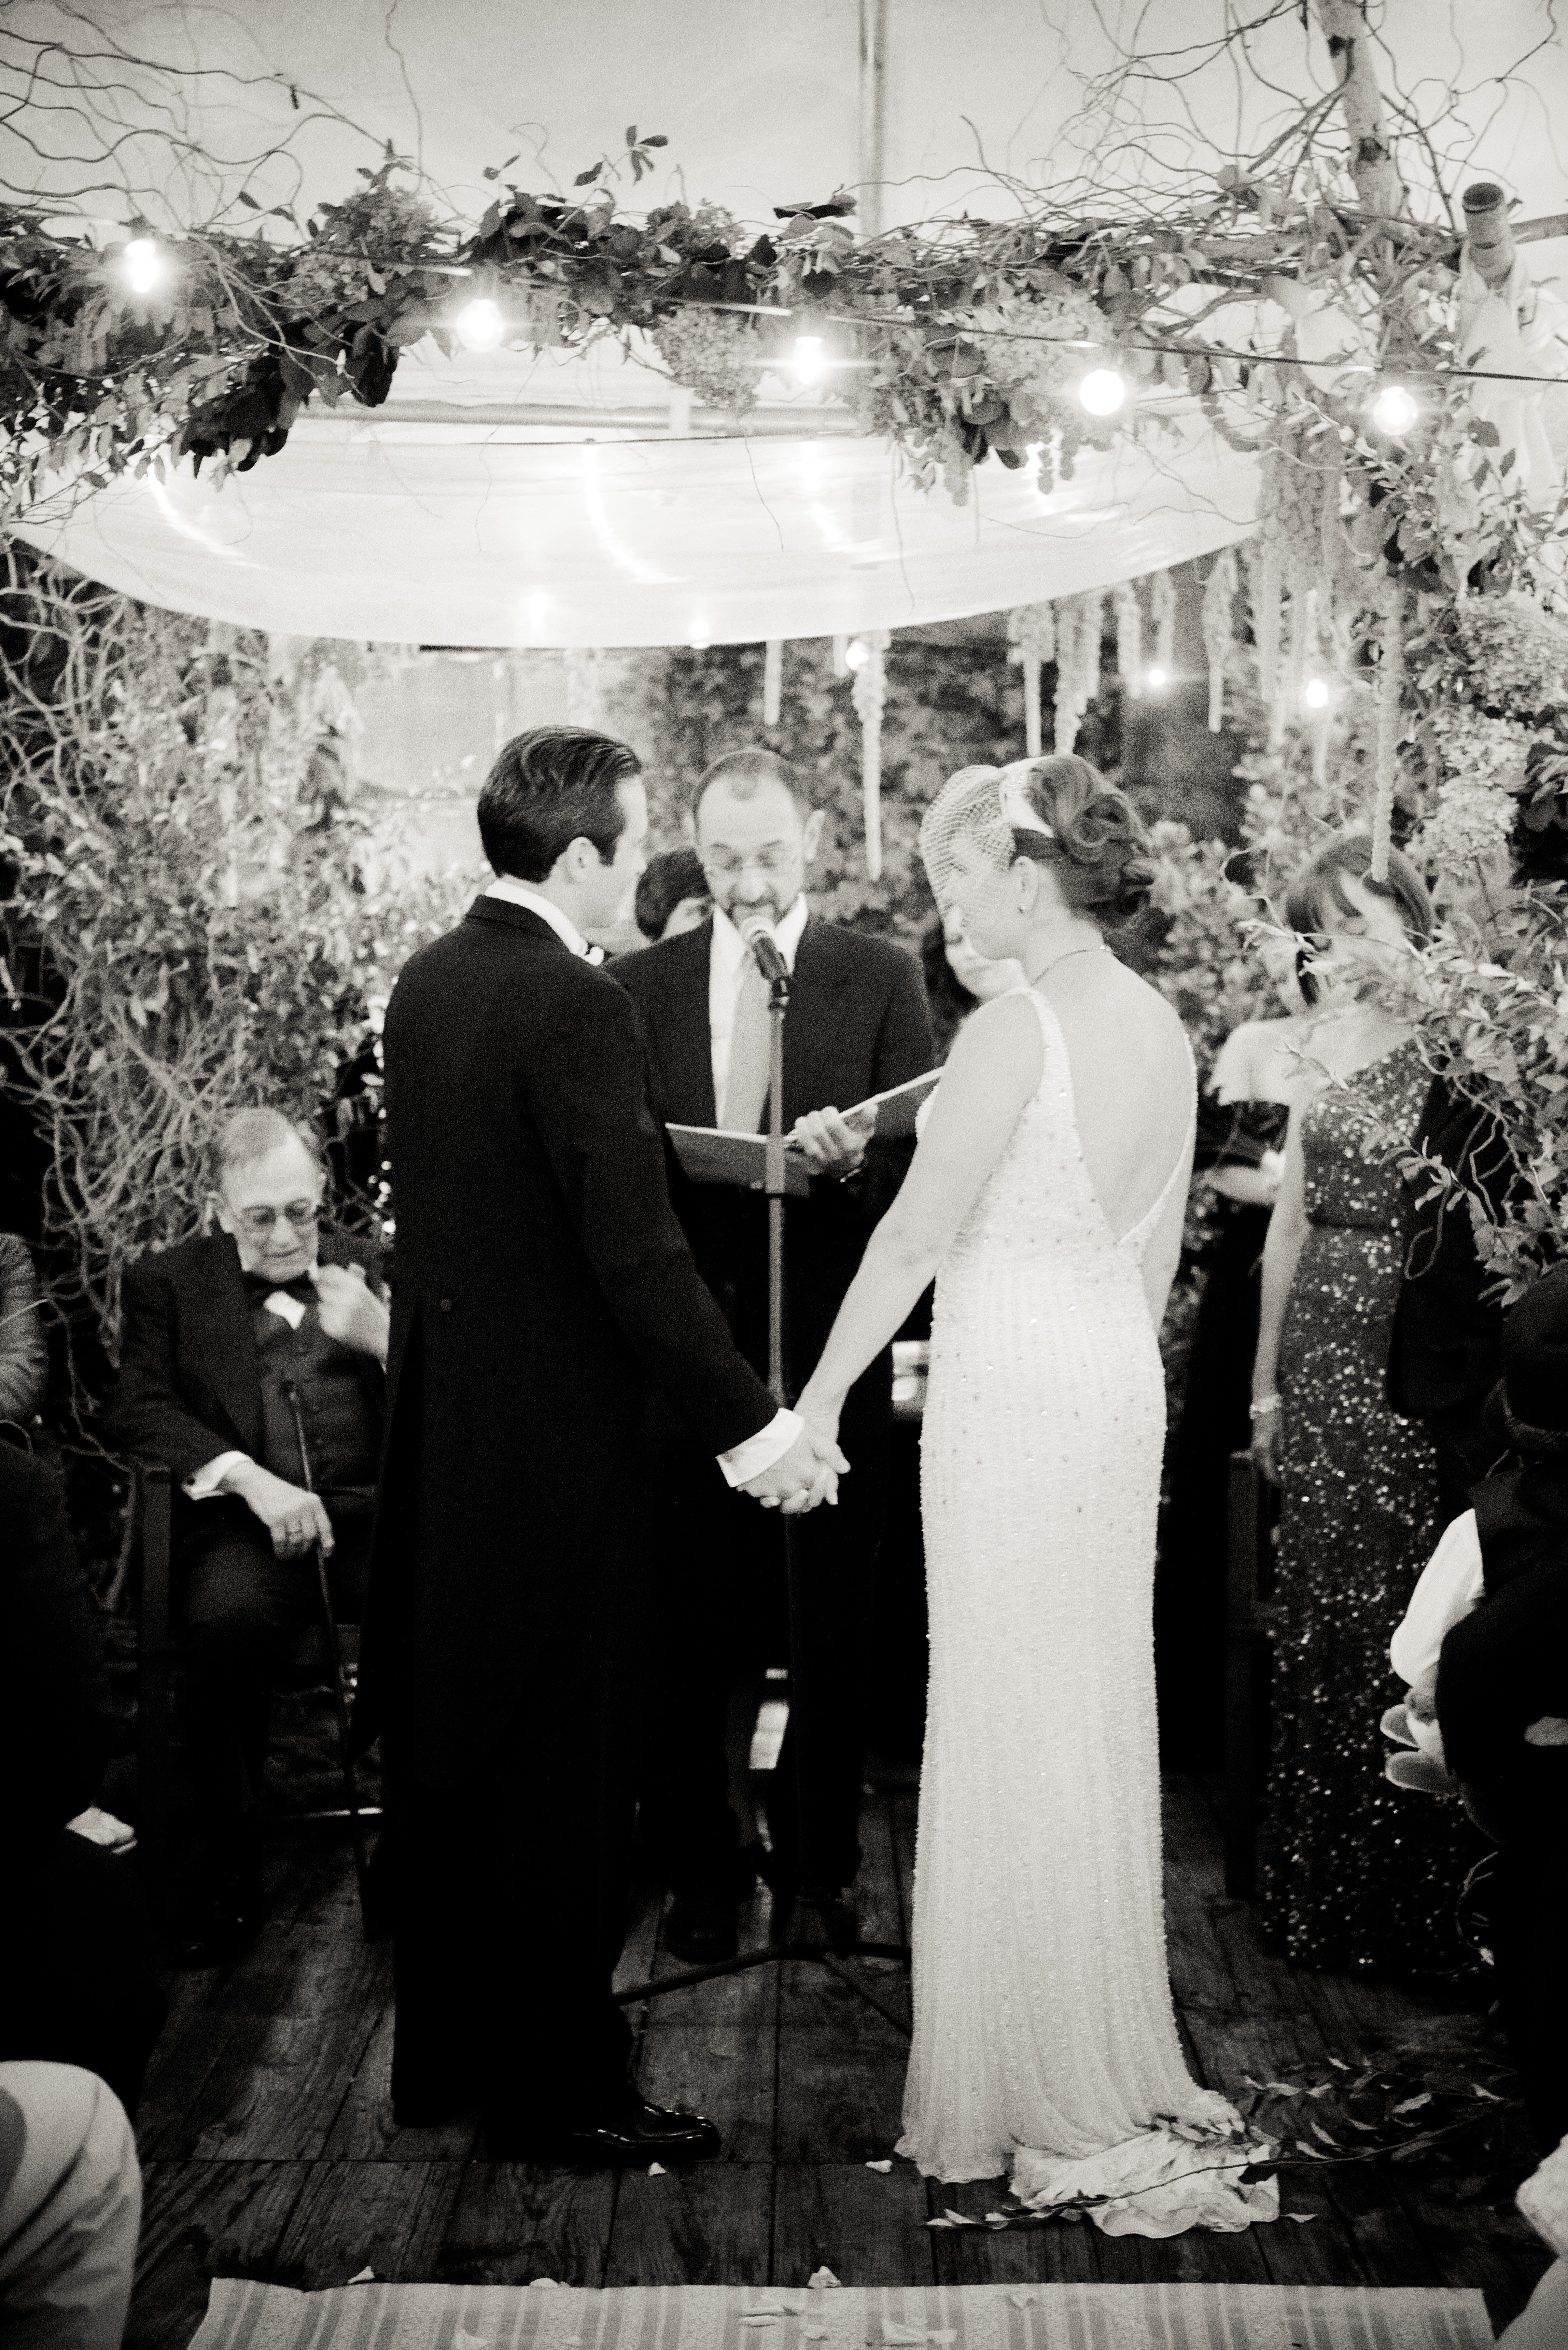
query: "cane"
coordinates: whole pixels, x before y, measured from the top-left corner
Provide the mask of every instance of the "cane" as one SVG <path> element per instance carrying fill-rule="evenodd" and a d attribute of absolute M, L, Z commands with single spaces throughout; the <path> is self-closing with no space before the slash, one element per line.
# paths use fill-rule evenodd
<path fill-rule="evenodd" d="M 318 1538 L 313 1544 L 323 1617 L 331 1666 L 339 1733 L 342 1776 L 360 1902 L 362 1924 L 368 1918 L 368 1863 L 350 1742 L 350 1731 L 344 1668 L 331 1599 L 325 1555 Z M 292 1409 L 306 1491 L 315 1493 L 301 1397 L 296 1382 L 287 1381 L 284 1390 Z"/>

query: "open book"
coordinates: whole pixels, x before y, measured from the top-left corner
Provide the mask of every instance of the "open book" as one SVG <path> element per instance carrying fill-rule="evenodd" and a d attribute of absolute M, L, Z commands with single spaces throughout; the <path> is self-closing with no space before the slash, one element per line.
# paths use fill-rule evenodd
<path fill-rule="evenodd" d="M 760 1190 L 764 1182 L 765 1134 L 670 1123 L 666 1128 L 688 1176 L 694 1181 L 724 1183 Z M 870 1138 L 884 1140 L 902 1139 L 914 1133 L 918 1107 L 940 1081 L 941 1071 L 933 1070 L 850 1107 L 842 1114 Z M 810 1166 L 794 1152 L 786 1153 L 786 1188 L 791 1194 L 804 1194 L 809 1190 Z"/>

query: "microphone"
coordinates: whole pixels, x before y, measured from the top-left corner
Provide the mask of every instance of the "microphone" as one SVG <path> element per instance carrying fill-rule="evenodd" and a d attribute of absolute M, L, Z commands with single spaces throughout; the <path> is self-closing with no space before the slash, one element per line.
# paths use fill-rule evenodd
<path fill-rule="evenodd" d="M 774 929 L 763 914 L 755 913 L 741 920 L 737 926 L 740 935 L 752 954 L 763 976 L 772 984 L 782 981 L 787 984 L 790 978 L 789 971 L 778 945 Z"/>

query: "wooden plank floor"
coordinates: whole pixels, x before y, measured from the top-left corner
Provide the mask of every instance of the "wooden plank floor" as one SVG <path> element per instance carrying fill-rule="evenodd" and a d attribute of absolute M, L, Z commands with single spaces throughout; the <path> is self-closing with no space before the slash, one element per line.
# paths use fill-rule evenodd
<path fill-rule="evenodd" d="M 526 2282 L 539 2275 L 589 2285 L 679 2282 L 801 2284 L 822 2263 L 847 2283 L 1101 2279 L 1479 2284 L 1499 2324 L 1526 2298 L 1546 2256 L 1505 2195 L 1467 2204 L 1445 2199 L 1412 2171 L 1324 2169 L 1289 2176 L 1284 2204 L 1314 2218 L 1231 2235 L 1110 2239 L 1085 2223 L 999 2233 L 930 2231 L 925 2222 L 945 2206 L 979 2214 L 995 2206 L 1001 2182 L 938 2189 L 900 2162 L 886 2176 L 865 2166 L 892 2154 L 907 2043 L 825 1970 L 762 1969 L 650 2002 L 641 2013 L 638 2079 L 656 2099 L 696 2104 L 721 2124 L 725 2157 L 658 2178 L 476 2160 L 472 2129 L 395 2130 L 387 2100 L 391 2025 L 390 1950 L 360 1940 L 348 1857 L 336 1840 L 277 1845 L 273 1914 L 254 1952 L 231 1971 L 175 1978 L 172 2011 L 151 2073 L 140 2124 L 147 2199 L 139 2286 L 127 2340 L 131 2350 L 180 2350 L 198 2325 L 213 2274 L 248 2275 L 309 2288 L 344 2282 L 367 2265 L 392 2279 Z M 1341 1979 L 1301 1974 L 1260 1951 L 1251 1911 L 1223 1896 L 1217 1821 L 1199 1783 L 1175 1780 L 1166 1791 L 1170 1964 L 1187 2045 L 1199 2076 L 1222 2090 L 1334 2056 L 1351 2064 L 1451 2027 L 1441 2003 Z M 867 1794 L 859 1904 L 868 1939 L 908 1939 L 914 1796 Z M 659 1904 L 646 1902 L 622 1961 L 624 1983 L 676 1967 L 659 1947 Z M 902 1970 L 886 1962 L 860 1962 L 886 1999 L 908 2008 Z M 753 1944 L 766 1938 L 767 1904 L 759 1897 L 746 1923 Z M 1485 2029 L 1472 2017 L 1450 2023 L 1461 2034 Z"/>

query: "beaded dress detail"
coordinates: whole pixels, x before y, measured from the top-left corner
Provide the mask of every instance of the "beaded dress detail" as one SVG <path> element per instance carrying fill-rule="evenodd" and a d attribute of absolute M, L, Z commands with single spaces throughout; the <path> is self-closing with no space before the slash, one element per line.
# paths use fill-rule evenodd
<path fill-rule="evenodd" d="M 1451 1972 L 1471 1964 L 1455 1919 L 1464 1878 L 1486 1848 L 1457 1800 L 1417 1796 L 1386 1781 L 1380 1717 L 1403 1694 L 1386 1650 L 1441 1530 L 1436 1450 L 1425 1427 L 1389 1409 L 1385 1385 L 1402 1265 L 1403 1185 L 1380 1135 L 1415 1136 L 1430 1077 L 1411 1039 L 1314 1100 L 1300 1120 L 1308 1229 L 1293 1283 L 1282 1339 L 1279 1382 L 1284 1403 L 1276 1595 L 1282 1609 L 1272 1674 L 1273 1750 L 1261 1887 L 1266 1926 L 1298 1966 Z"/>
<path fill-rule="evenodd" d="M 1162 1365 L 1142 1282 L 1142 1253 L 1185 1167 L 1185 1149 L 1153 1207 L 1119 1240 L 1107 1225 L 1080 1152 L 1066 1045 L 1053 1007 L 1032 989 L 1044 1046 L 1041 1080 L 937 1275 L 921 1471 L 932 1657 L 913 1904 L 915 2030 L 899 2152 L 945 2181 L 988 2178 L 1012 2168 L 1016 2192 L 1042 2206 L 1085 2193 L 1114 2199 L 1094 2215 L 1106 2231 L 1168 2235 L 1196 2223 L 1234 2229 L 1278 2211 L 1274 2183 L 1239 2184 L 1247 2154 L 1233 2109 L 1189 2075 L 1178 2039 L 1166 1960 L 1151 1613 L 1165 1407 Z M 1174 2117 L 1194 2137 L 1154 2126 Z"/>

